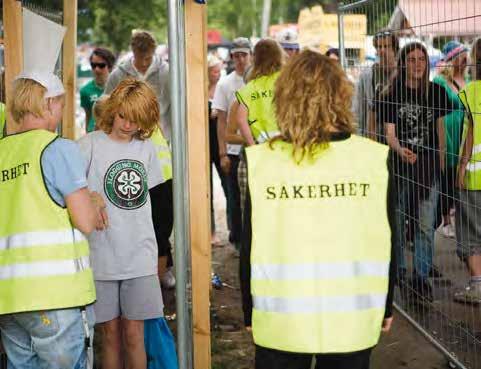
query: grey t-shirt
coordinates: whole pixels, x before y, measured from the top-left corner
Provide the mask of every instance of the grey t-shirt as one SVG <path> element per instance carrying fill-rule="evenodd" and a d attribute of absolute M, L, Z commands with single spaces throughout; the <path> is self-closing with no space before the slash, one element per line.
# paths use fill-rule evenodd
<path fill-rule="evenodd" d="M 102 131 L 95 131 L 81 138 L 78 142 L 87 163 L 87 177 L 89 189 L 100 193 L 104 198 L 109 219 L 109 226 L 106 230 L 93 232 L 89 237 L 91 252 L 91 261 L 96 280 L 121 280 L 157 274 L 157 245 L 152 220 L 150 197 L 148 190 L 165 181 L 162 176 L 160 163 L 157 157 L 155 147 L 149 139 L 145 141 L 134 139 L 129 143 L 121 143 L 113 140 Z"/>

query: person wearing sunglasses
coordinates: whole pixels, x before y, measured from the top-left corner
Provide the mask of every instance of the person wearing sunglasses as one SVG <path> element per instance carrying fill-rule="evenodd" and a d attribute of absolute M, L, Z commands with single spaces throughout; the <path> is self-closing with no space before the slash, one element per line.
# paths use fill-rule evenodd
<path fill-rule="evenodd" d="M 100 96 L 103 94 L 106 82 L 115 62 L 115 57 L 111 51 L 107 49 L 98 47 L 94 49 L 90 57 L 90 63 L 94 77 L 94 78 L 82 87 L 80 91 L 81 107 L 85 110 L 86 118 L 86 132 L 92 132 L 95 128 L 95 120 L 92 111 L 93 106 Z"/>

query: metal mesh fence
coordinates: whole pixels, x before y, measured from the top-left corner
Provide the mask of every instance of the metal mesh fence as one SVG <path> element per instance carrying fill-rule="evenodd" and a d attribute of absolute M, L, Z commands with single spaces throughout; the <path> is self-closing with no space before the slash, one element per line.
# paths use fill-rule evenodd
<path fill-rule="evenodd" d="M 357 89 L 353 107 L 358 124 L 359 133 L 390 147 L 388 165 L 390 176 L 389 210 L 392 228 L 392 238 L 397 284 L 395 301 L 400 311 L 460 368 L 481 369 L 481 163 L 481 80 L 481 43 L 476 38 L 481 32 L 481 0 L 365 0 L 345 2 L 339 6 L 340 48 L 341 61 Z M 366 16 L 367 31 L 364 35 L 364 51 L 354 48 L 345 18 L 353 14 Z"/>

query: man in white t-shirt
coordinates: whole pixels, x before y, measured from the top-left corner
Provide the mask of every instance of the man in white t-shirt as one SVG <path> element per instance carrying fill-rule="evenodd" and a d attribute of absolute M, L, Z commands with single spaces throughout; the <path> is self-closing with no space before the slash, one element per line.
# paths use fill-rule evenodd
<path fill-rule="evenodd" d="M 232 48 L 230 52 L 231 57 L 234 63 L 234 71 L 220 80 L 216 87 L 212 107 L 218 112 L 217 135 L 218 133 L 219 152 L 221 167 L 228 177 L 227 210 L 228 223 L 230 230 L 229 242 L 236 244 L 240 243 L 241 228 L 240 193 L 237 178 L 237 170 L 241 145 L 226 144 L 225 139 L 227 124 L 228 112 L 231 105 L 235 99 L 235 92 L 245 85 L 244 79 L 244 75 L 250 65 L 251 57 L 251 42 L 246 38 L 241 37 L 234 39 Z"/>

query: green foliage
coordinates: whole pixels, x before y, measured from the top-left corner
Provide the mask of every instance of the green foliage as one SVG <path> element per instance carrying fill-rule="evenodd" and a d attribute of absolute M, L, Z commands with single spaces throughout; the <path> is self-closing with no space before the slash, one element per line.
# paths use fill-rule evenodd
<path fill-rule="evenodd" d="M 166 31 L 167 25 L 166 14 L 167 12 L 165 0 L 146 0 L 133 2 L 129 0 L 91 0 L 88 5 L 93 12 L 94 25 L 93 30 L 93 42 L 104 45 L 112 48 L 117 53 L 128 48 L 129 41 L 133 29 L 145 29 L 153 32 L 156 37 L 158 42 L 166 42 Z"/>

